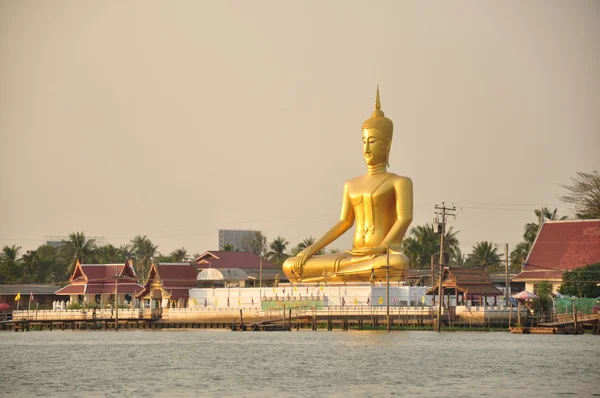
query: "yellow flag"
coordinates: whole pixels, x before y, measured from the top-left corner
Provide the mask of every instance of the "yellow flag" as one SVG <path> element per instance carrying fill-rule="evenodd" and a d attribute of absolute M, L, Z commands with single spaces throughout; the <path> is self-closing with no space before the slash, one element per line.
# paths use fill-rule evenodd
<path fill-rule="evenodd" d="M 380 296 L 378 302 L 380 303 L 378 304 L 383 304 L 383 298 L 384 297 Z"/>
<path fill-rule="evenodd" d="M 358 305 L 358 301 L 356 297 L 354 297 L 354 305 Z"/>
<path fill-rule="evenodd" d="M 323 286 L 320 286 L 320 290 L 322 293 L 323 290 Z"/>
<path fill-rule="evenodd" d="M 297 293 L 297 288 L 295 285 L 293 289 L 295 293 L 296 291 Z"/>
<path fill-rule="evenodd" d="M 273 293 L 276 293 L 276 290 L 274 286 L 273 289 Z"/>
<path fill-rule="evenodd" d="M 422 296 L 422 300 L 421 300 L 424 305 L 425 302 L 425 296 Z"/>
<path fill-rule="evenodd" d="M 241 306 L 241 299 L 242 298 L 238 297 L 238 306 Z"/>
<path fill-rule="evenodd" d="M 215 301 L 215 307 L 218 307 L 218 302 L 216 298 Z"/>
<path fill-rule="evenodd" d="M 15 297 L 15 301 L 19 301 L 21 297 L 21 296 L 19 291 Z"/>

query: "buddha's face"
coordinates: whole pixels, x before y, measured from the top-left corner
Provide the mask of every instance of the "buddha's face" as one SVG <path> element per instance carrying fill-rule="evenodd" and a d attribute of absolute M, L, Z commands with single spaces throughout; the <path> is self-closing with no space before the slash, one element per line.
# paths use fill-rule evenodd
<path fill-rule="evenodd" d="M 367 165 L 375 165 L 386 162 L 388 148 L 388 142 L 380 130 L 376 129 L 363 129 L 363 154 Z"/>

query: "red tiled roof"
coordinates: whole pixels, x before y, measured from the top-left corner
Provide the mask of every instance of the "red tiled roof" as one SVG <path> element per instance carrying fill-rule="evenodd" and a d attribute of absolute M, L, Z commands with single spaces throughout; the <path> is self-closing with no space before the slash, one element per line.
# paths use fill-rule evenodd
<path fill-rule="evenodd" d="M 494 286 L 489 276 L 485 270 L 481 269 L 466 267 L 452 267 L 447 269 L 444 273 L 443 285 L 444 289 L 448 288 L 452 289 L 455 288 L 462 292 L 466 292 L 470 294 L 501 295 L 503 293 Z M 427 293 L 436 293 L 438 289 L 437 284 L 429 289 Z"/>
<path fill-rule="evenodd" d="M 196 278 L 198 273 L 191 263 L 183 263 L 179 264 L 162 264 L 157 267 L 158 276 L 162 282 L 163 286 L 171 286 L 186 287 L 190 288 L 195 287 L 197 283 Z"/>
<path fill-rule="evenodd" d="M 170 264 L 152 265 L 148 278 L 143 288 L 138 292 L 136 297 L 142 297 L 148 295 L 151 289 L 151 285 L 159 281 L 162 289 L 166 291 L 174 298 L 185 298 L 189 297 L 189 289 L 197 286 L 197 282 L 196 278 L 198 274 L 194 266 L 190 263 L 168 263 Z"/>
<path fill-rule="evenodd" d="M 80 284 L 76 285 L 68 285 L 62 288 L 55 292 L 55 294 L 60 295 L 80 294 L 84 294 L 85 285 L 83 284 Z"/>
<path fill-rule="evenodd" d="M 558 270 L 544 270 L 542 271 L 530 271 L 522 272 L 514 277 L 512 281 L 518 282 L 522 282 L 532 280 L 562 280 L 562 271 Z"/>
<path fill-rule="evenodd" d="M 198 268 L 202 269 L 207 268 L 229 268 L 252 269 L 259 269 L 260 267 L 261 258 L 253 253 L 249 252 L 219 251 L 207 251 L 194 260 L 193 264 Z M 262 262 L 263 269 L 281 269 L 281 267 L 263 259 Z"/>
<path fill-rule="evenodd" d="M 115 284 L 110 285 L 104 284 L 99 285 L 88 285 L 85 293 L 92 294 L 114 294 L 115 290 Z M 118 290 L 119 294 L 136 294 L 142 290 L 144 286 L 137 284 L 123 284 L 119 281 Z"/>
<path fill-rule="evenodd" d="M 544 221 L 538 234 L 524 266 L 523 271 L 512 280 L 549 279 L 560 279 L 564 271 L 583 267 L 589 264 L 600 262 L 600 220 L 570 220 L 566 221 Z"/>
<path fill-rule="evenodd" d="M 116 283 L 115 278 L 116 274 L 120 276 L 118 289 L 120 293 L 131 294 L 136 293 L 142 290 L 143 286 L 139 284 L 133 268 L 129 263 L 123 264 L 81 264 L 78 262 L 71 278 L 71 283 L 67 286 L 57 291 L 56 295 L 85 294 L 87 293 L 92 294 L 114 293 Z"/>
<path fill-rule="evenodd" d="M 88 279 L 88 281 L 108 281 L 112 280 L 117 275 L 122 275 L 124 274 L 136 278 L 135 273 L 132 268 L 123 264 L 82 264 L 81 268 L 83 272 Z"/>

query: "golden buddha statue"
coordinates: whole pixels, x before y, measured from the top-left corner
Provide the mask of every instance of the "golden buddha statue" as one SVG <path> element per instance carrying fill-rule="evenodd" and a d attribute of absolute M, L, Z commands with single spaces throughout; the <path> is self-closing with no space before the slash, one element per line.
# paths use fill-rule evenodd
<path fill-rule="evenodd" d="M 367 174 L 345 182 L 340 220 L 314 244 L 304 249 L 295 257 L 288 258 L 283 265 L 283 271 L 291 282 L 341 282 L 385 280 L 388 263 L 390 270 L 390 280 L 395 281 L 404 280 L 404 272 L 408 267 L 408 259 L 401 251 L 402 240 L 413 218 L 413 196 L 412 181 L 408 178 L 387 172 L 393 132 L 393 124 L 381 110 L 379 92 L 377 87 L 375 110 L 362 126 L 363 153 L 367 166 Z M 351 228 L 356 223 L 352 249 L 344 252 L 317 256 L 313 255 L 324 248 Z"/>

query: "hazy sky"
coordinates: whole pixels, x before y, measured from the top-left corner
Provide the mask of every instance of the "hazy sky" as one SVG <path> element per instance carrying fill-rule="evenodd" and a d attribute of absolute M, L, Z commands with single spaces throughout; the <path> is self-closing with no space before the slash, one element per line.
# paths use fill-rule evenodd
<path fill-rule="evenodd" d="M 563 185 L 579 171 L 600 170 L 600 1 L 209 1 L 121 2 L 123 1 L 0 1 L 0 245 L 17 244 L 29 250 L 43 243 L 43 237 L 81 231 L 119 245 L 139 234 L 148 235 L 164 254 L 184 245 L 189 253 L 217 249 L 219 228 L 262 230 L 270 240 L 281 234 L 293 246 L 309 235 L 319 237 L 339 218 L 343 181 L 366 172 L 361 145 L 361 124 L 373 111 L 376 84 L 380 84 L 382 109 L 396 124 L 389 171 L 414 179 L 415 226 L 431 221 L 435 203 L 454 203 L 460 211 L 451 224 L 458 231 L 464 253 L 477 241 L 486 240 L 513 246 L 521 240 L 524 223 L 534 220 L 533 208 L 547 206 L 572 216 L 572 209 L 558 200 Z M 329 247 L 350 248 L 350 232 Z"/>

